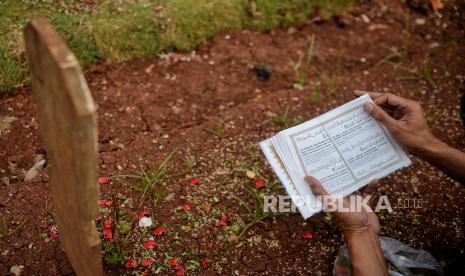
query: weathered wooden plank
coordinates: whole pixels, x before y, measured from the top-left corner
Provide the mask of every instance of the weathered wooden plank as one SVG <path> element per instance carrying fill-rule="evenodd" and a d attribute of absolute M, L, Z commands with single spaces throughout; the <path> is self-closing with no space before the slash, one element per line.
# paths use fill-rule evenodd
<path fill-rule="evenodd" d="M 78 61 L 49 23 L 44 19 L 38 19 L 31 22 L 25 29 L 25 39 L 30 71 L 32 78 L 32 88 L 35 99 L 38 105 L 40 132 L 51 167 L 50 187 L 56 210 L 55 217 L 58 225 L 60 241 L 66 252 L 75 271 L 79 275 L 102 275 L 101 243 L 95 226 L 94 219 L 98 212 L 99 189 L 97 181 L 97 132 L 95 106 L 86 82 L 81 71 Z"/>

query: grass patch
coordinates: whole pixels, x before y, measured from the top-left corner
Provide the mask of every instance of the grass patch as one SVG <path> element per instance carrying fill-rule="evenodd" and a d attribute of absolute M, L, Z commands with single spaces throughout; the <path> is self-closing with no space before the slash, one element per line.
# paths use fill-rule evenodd
<path fill-rule="evenodd" d="M 137 58 L 152 57 L 159 53 L 180 50 L 191 50 L 218 33 L 236 29 L 251 29 L 265 31 L 280 27 L 284 27 L 299 23 L 305 22 L 311 14 L 317 10 L 321 10 L 330 16 L 351 8 L 352 0 L 291 0 L 287 1 L 275 0 L 127 0 L 120 1 L 110 0 L 79 1 L 75 0 L 51 1 L 17 0 L 0 0 L 0 59 L 0 94 L 12 94 L 19 88 L 30 84 L 24 51 L 23 30 L 29 20 L 42 16 L 49 19 L 77 57 L 84 68 L 97 62 L 115 63 Z"/>

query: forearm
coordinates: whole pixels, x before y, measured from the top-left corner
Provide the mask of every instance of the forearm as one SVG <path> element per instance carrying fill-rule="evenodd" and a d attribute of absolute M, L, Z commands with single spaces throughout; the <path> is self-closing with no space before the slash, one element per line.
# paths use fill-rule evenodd
<path fill-rule="evenodd" d="M 465 185 L 465 153 L 451 147 L 437 139 L 428 144 L 424 146 L 422 150 L 418 153 L 419 157 L 427 161 L 435 166 L 440 169 L 447 174 L 452 178 L 464 185 Z"/>
<path fill-rule="evenodd" d="M 356 233 L 346 234 L 347 238 L 350 258 L 352 265 L 353 275 L 357 276 L 372 275 L 378 276 L 379 275 L 388 275 L 384 258 L 379 239 L 379 235 L 368 229 Z"/>

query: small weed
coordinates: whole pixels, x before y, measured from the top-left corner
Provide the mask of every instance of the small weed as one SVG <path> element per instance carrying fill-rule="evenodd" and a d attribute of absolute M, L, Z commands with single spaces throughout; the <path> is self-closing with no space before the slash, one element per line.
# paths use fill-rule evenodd
<path fill-rule="evenodd" d="M 286 105 L 285 109 L 284 110 L 281 114 L 271 111 L 271 115 L 273 123 L 278 126 L 282 128 L 288 128 L 296 125 L 302 122 L 298 119 L 291 119 L 288 117 L 289 105 Z"/>
<path fill-rule="evenodd" d="M 396 81 L 409 80 L 415 80 L 424 81 L 428 83 L 434 90 L 437 86 L 436 82 L 433 80 L 432 76 L 432 72 L 434 61 L 434 60 L 429 54 L 426 58 L 425 62 L 424 62 L 422 70 L 418 70 L 415 68 L 412 69 L 401 65 L 402 64 L 397 64 L 390 62 L 395 68 L 398 68 L 403 70 L 411 74 L 410 76 L 400 77 L 396 77 L 395 79 Z"/>
<path fill-rule="evenodd" d="M 43 211 L 42 209 L 44 215 L 46 216 L 49 215 L 50 211 L 49 213 L 49 203 L 48 199 L 46 199 L 43 207 Z"/>
<path fill-rule="evenodd" d="M 309 101 L 311 105 L 316 105 L 320 103 L 324 100 L 324 96 L 321 93 L 318 85 L 314 83 L 313 85 L 312 83 L 312 91 L 309 97 Z"/>
<path fill-rule="evenodd" d="M 31 216 L 26 216 L 16 227 L 11 230 L 10 231 L 4 219 L 0 219 L 0 237 L 2 238 L 7 237 L 13 234 L 20 229 L 29 221 L 30 217 Z"/>
<path fill-rule="evenodd" d="M 313 54 L 315 46 L 315 35 L 313 34 L 311 38 L 309 46 L 306 55 L 305 63 L 306 64 L 302 65 L 302 56 L 299 52 L 299 57 L 296 63 L 292 60 L 289 62 L 294 71 L 295 76 L 296 80 L 295 80 L 297 84 L 301 86 L 302 88 L 305 87 L 306 83 L 306 79 L 308 76 L 309 70 L 311 67 L 313 58 Z"/>
<path fill-rule="evenodd" d="M 328 74 L 326 74 L 315 69 L 317 75 L 322 82 L 326 88 L 326 93 L 329 94 L 333 94 L 336 90 L 336 85 L 337 87 L 336 80 L 336 73 L 334 70 L 332 71 Z"/>
<path fill-rule="evenodd" d="M 164 183 L 166 179 L 166 174 L 167 168 L 172 157 L 178 150 L 181 146 L 178 146 L 169 153 L 165 158 L 154 170 L 146 171 L 142 165 L 140 165 L 140 170 L 139 174 L 135 175 L 116 175 L 112 178 L 129 178 L 138 179 L 141 183 L 134 185 L 128 184 L 133 188 L 142 192 L 139 201 L 138 210 L 143 206 L 147 194 L 151 194 L 153 200 L 152 203 L 153 207 L 156 205 L 163 195 L 166 187 L 165 187 Z"/>
<path fill-rule="evenodd" d="M 212 129 L 203 129 L 204 131 L 212 134 L 217 137 L 221 139 L 225 134 L 225 130 L 226 130 L 224 122 L 222 122 L 216 126 Z"/>

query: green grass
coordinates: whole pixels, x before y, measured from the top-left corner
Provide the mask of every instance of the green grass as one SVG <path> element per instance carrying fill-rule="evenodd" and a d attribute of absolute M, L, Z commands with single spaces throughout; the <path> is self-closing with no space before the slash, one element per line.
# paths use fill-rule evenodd
<path fill-rule="evenodd" d="M 151 57 L 163 52 L 179 50 L 191 50 L 218 33 L 236 29 L 251 29 L 265 31 L 304 22 L 319 8 L 329 16 L 351 8 L 352 0 L 181 0 L 94 0 L 94 5 L 78 4 L 83 1 L 72 0 L 56 1 L 34 0 L 0 0 L 0 94 L 11 94 L 30 83 L 25 57 L 22 31 L 29 20 L 42 16 L 48 18 L 68 44 L 80 61 L 83 68 L 98 62 L 112 63 L 125 61 L 137 58 Z"/>

